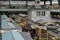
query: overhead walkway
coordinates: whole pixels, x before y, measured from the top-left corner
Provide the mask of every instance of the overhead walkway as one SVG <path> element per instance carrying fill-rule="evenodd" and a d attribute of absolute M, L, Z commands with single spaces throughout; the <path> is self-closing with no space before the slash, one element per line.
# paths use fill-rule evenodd
<path fill-rule="evenodd" d="M 51 9 L 51 12 L 60 12 L 60 8 L 58 9 Z"/>
<path fill-rule="evenodd" d="M 29 8 L 29 10 L 40 10 L 47 11 L 56 12 L 60 12 L 60 8 L 52 9 L 54 8 Z"/>
<path fill-rule="evenodd" d="M 56 12 L 60 12 L 60 9 L 54 9 L 44 8 L 46 9 L 40 8 L 36 8 L 38 9 L 34 8 L 30 9 L 26 8 L 27 9 L 0 9 L 0 11 L 23 11 L 34 10 L 38 10 L 36 9 L 41 10 L 47 11 Z"/>
<path fill-rule="evenodd" d="M 0 9 L 0 11 L 27 11 L 27 9 Z"/>

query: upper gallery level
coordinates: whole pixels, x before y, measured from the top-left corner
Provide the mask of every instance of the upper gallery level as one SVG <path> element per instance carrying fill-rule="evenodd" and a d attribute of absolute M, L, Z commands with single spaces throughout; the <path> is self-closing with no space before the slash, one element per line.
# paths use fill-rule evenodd
<path fill-rule="evenodd" d="M 0 8 L 4 9 L 8 8 L 7 9 L 11 8 L 14 9 L 22 9 L 33 8 L 55 8 L 53 9 L 58 8 L 58 1 L 56 0 L 50 0 L 52 1 L 48 0 L 44 1 L 45 0 L 0 0 Z M 52 3 L 52 7 L 51 5 Z M 46 6 L 47 7 L 45 7 L 45 6 Z"/>
<path fill-rule="evenodd" d="M 13 1 L 27 1 L 25 0 L 10 0 Z M 8 0 L 0 0 L 1 1 L 10 1 Z M 36 1 L 34 0 L 27 0 L 30 1 Z"/>

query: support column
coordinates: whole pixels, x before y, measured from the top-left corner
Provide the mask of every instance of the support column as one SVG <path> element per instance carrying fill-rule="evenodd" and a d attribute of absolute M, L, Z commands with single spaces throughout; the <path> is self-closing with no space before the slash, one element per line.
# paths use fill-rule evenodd
<path fill-rule="evenodd" d="M 0 15 L 0 31 L 1 29 L 1 13 Z"/>
<path fill-rule="evenodd" d="M 0 15 L 0 30 L 1 30 L 1 14 Z M 1 31 L 0 32 L 0 40 L 2 40 L 2 35 Z"/>
<path fill-rule="evenodd" d="M 50 0 L 50 6 L 52 6 L 52 0 Z"/>
<path fill-rule="evenodd" d="M 11 8 L 11 0 L 9 0 L 9 8 Z"/>
<path fill-rule="evenodd" d="M 58 40 L 60 40 L 60 30 L 58 33 Z"/>
<path fill-rule="evenodd" d="M 58 4 L 60 7 L 60 0 L 58 0 Z"/>
<path fill-rule="evenodd" d="M 44 0 L 44 6 L 46 6 L 46 0 Z"/>
<path fill-rule="evenodd" d="M 28 6 L 28 0 L 26 0 L 26 9 Z"/>

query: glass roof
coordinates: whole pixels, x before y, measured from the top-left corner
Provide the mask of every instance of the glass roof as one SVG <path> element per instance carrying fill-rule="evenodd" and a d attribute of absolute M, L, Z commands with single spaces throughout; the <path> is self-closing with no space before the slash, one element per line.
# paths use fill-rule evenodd
<path fill-rule="evenodd" d="M 2 40 L 14 40 L 12 35 L 11 32 L 12 31 L 7 31 L 3 33 L 2 34 Z"/>
<path fill-rule="evenodd" d="M 2 33 L 2 40 L 24 40 L 24 38 L 18 33 L 20 32 L 16 32 L 12 30 L 7 30 L 9 31 L 4 31 L 6 32 Z"/>
<path fill-rule="evenodd" d="M 1 33 L 0 37 L 1 39 L 0 40 L 32 40 L 32 38 L 27 35 L 27 33 L 22 32 L 22 31 L 17 29 L 9 30 L 9 28 L 12 29 L 12 28 L 16 28 L 15 25 L 14 25 L 7 20 L 9 20 L 7 16 L 5 15 L 1 15 L 1 29 L 2 29 L 4 30 L 0 30 L 0 35 Z M 6 29 L 8 30 L 5 30 Z"/>
<path fill-rule="evenodd" d="M 1 22 L 1 29 L 8 29 L 15 28 L 15 25 L 10 22 L 9 21 L 8 17 L 6 15 L 2 15 L 1 18 L 2 19 Z"/>

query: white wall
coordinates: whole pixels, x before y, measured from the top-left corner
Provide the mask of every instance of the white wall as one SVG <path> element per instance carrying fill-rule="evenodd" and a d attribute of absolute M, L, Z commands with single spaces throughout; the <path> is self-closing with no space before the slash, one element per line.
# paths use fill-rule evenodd
<path fill-rule="evenodd" d="M 37 11 L 41 11 L 42 12 L 44 10 L 32 10 L 32 13 L 31 20 L 36 21 L 34 22 L 41 20 L 45 20 L 46 21 L 50 19 L 50 11 L 45 11 L 46 15 L 45 13 L 45 16 L 37 16 Z"/>
<path fill-rule="evenodd" d="M 45 17 L 47 21 L 50 20 L 50 11 L 46 11 L 46 16 Z"/>

